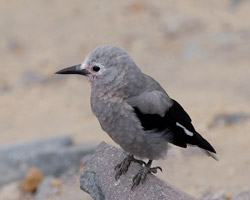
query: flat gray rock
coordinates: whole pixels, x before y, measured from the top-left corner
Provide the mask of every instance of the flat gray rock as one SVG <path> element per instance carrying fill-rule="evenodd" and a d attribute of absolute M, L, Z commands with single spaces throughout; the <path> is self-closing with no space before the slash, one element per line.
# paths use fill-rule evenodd
<path fill-rule="evenodd" d="M 0 174 L 2 174 L 0 181 L 0 187 L 5 184 L 18 180 L 22 179 L 29 168 L 34 167 L 38 168 L 46 175 L 52 175 L 56 176 L 61 174 L 70 168 L 76 166 L 81 163 L 81 159 L 85 156 L 89 154 L 93 153 L 97 146 L 96 144 L 84 144 L 74 145 L 70 137 L 66 136 L 57 136 L 59 137 L 54 137 L 37 140 L 22 142 L 20 142 L 2 146 L 0 148 Z"/>
<path fill-rule="evenodd" d="M 95 153 L 92 157 L 88 162 L 83 171 L 81 175 L 80 180 L 81 189 L 90 194 L 94 200 L 127 200 L 131 199 L 142 200 L 193 200 L 194 198 L 185 193 L 181 191 L 169 184 L 157 178 L 156 176 L 149 174 L 144 184 L 139 186 L 132 191 L 131 190 L 132 180 L 134 176 L 140 169 L 140 165 L 135 163 L 131 164 L 129 169 L 125 175 L 122 175 L 118 181 L 115 181 L 115 174 L 114 167 L 123 160 L 127 156 L 119 149 L 102 142 L 97 149 Z"/>

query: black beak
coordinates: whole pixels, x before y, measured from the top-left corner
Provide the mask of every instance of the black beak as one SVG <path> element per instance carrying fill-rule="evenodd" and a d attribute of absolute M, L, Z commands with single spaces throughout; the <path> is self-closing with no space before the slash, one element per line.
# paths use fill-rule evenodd
<path fill-rule="evenodd" d="M 56 72 L 55 74 L 75 74 L 87 76 L 86 75 L 90 73 L 85 69 L 81 69 L 80 67 L 81 67 L 80 63 L 79 65 L 76 65 L 71 67 L 65 68 Z"/>

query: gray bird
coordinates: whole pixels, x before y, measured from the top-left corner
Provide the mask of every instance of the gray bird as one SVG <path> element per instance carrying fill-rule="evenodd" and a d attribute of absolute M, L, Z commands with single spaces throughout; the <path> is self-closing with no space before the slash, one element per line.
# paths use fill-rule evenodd
<path fill-rule="evenodd" d="M 164 158 L 167 152 L 169 143 L 185 148 L 189 145 L 195 145 L 199 147 L 209 156 L 217 160 L 214 149 L 195 129 L 192 124 L 189 116 L 177 101 L 171 99 L 161 85 L 151 77 L 141 72 L 127 52 L 119 47 L 102 45 L 95 48 L 88 54 L 82 64 L 77 65 L 60 70 L 55 74 L 79 74 L 87 77 L 91 85 L 91 106 L 93 114 L 97 117 L 102 128 L 128 155 L 122 162 L 115 167 L 115 178 L 117 179 L 128 170 L 131 162 L 136 162 L 142 164 L 142 169 L 133 177 L 132 189 L 139 184 L 144 182 L 148 173 L 156 173 L 160 167 L 155 167 L 151 168 L 152 161 L 157 159 Z M 138 159 L 150 159 L 147 163 Z"/>

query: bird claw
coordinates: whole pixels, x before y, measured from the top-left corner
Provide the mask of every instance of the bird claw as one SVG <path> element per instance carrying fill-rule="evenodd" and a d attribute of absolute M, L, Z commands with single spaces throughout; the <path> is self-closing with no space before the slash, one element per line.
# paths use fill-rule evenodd
<path fill-rule="evenodd" d="M 131 161 L 127 158 L 125 158 L 120 164 L 116 165 L 117 166 L 113 169 L 116 171 L 115 178 L 117 180 L 119 179 L 121 175 L 126 173 L 131 163 Z"/>
<path fill-rule="evenodd" d="M 158 166 L 156 167 L 151 168 L 152 160 L 149 160 L 148 164 L 141 160 L 135 159 L 133 155 L 128 155 L 122 162 L 115 166 L 114 170 L 116 171 L 115 178 L 116 182 L 120 177 L 120 176 L 124 174 L 128 171 L 129 165 L 130 167 L 131 162 L 135 162 L 140 164 L 142 167 L 139 171 L 133 178 L 133 183 L 131 188 L 132 190 L 141 183 L 142 184 L 144 183 L 148 174 L 153 173 L 157 173 L 157 169 L 158 170 L 162 171 L 162 168 Z"/>
<path fill-rule="evenodd" d="M 150 169 L 152 173 L 155 173 L 153 174 L 157 173 L 158 168 L 161 172 L 163 171 L 161 167 L 158 166 Z"/>
<path fill-rule="evenodd" d="M 158 166 L 156 167 L 151 168 L 150 165 L 151 167 L 151 163 L 149 166 L 148 164 L 141 169 L 139 171 L 134 177 L 133 179 L 133 183 L 131 189 L 133 190 L 135 190 L 133 189 L 141 183 L 142 185 L 145 181 L 148 174 L 153 173 L 155 174 L 155 172 L 156 174 L 158 169 L 162 171 L 162 168 Z"/>
<path fill-rule="evenodd" d="M 117 181 L 120 177 L 120 176 L 126 173 L 131 163 L 131 162 L 135 162 L 140 164 L 141 165 L 146 165 L 146 163 L 145 162 L 141 160 L 135 159 L 133 155 L 128 155 L 122 162 L 117 165 L 116 166 L 114 169 L 116 171 L 115 178 Z"/>

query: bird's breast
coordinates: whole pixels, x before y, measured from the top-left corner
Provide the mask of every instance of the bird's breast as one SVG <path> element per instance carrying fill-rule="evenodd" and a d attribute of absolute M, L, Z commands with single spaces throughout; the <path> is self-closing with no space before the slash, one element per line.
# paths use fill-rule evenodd
<path fill-rule="evenodd" d="M 132 107 L 120 98 L 101 98 L 91 97 L 91 107 L 94 114 L 97 117 L 102 128 L 113 140 L 123 148 L 126 152 L 142 158 L 156 159 L 160 157 L 165 153 L 167 148 L 166 141 L 162 140 L 159 134 L 156 135 L 152 133 L 145 132 L 142 127 L 140 122 L 137 117 Z"/>
<path fill-rule="evenodd" d="M 137 132 L 142 129 L 141 128 L 140 123 L 139 125 L 132 107 L 125 102 L 121 98 L 117 97 L 111 97 L 105 96 L 101 98 L 92 97 L 91 100 L 91 105 L 92 111 L 94 114 L 98 119 L 103 130 L 108 133 L 111 138 L 117 143 L 120 144 L 126 142 L 131 142 L 134 138 L 135 134 L 128 135 L 127 139 L 125 142 L 124 140 L 125 135 L 129 133 L 128 132 L 132 133 Z"/>

